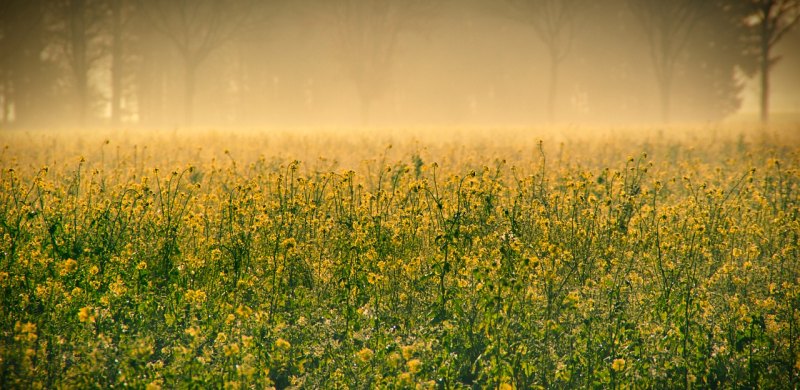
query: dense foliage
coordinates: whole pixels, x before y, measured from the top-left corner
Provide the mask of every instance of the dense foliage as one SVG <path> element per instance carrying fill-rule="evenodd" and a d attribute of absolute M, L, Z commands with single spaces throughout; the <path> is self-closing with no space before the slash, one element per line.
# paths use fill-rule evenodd
<path fill-rule="evenodd" d="M 795 387 L 800 385 L 800 252 L 799 148 L 769 137 L 744 137 L 707 142 L 656 137 L 644 142 L 623 139 L 556 142 L 476 143 L 470 146 L 403 141 L 381 153 L 380 141 L 323 137 L 293 139 L 294 147 L 364 160 L 351 166 L 325 159 L 300 162 L 281 156 L 281 143 L 268 137 L 229 138 L 224 152 L 211 146 L 221 138 L 165 141 L 163 137 L 142 140 L 150 149 L 120 136 L 109 141 L 80 140 L 70 144 L 65 137 L 21 136 L 7 139 L 0 176 L 0 388 L 107 387 L 261 388 L 266 387 L 517 387 Z M 263 148 L 252 156 L 242 151 Z"/>

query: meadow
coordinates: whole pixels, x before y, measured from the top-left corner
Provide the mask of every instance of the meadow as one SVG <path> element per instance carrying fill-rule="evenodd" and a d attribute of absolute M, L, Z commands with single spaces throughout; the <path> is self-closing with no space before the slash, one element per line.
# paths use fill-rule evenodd
<path fill-rule="evenodd" d="M 422 130 L 415 133 L 324 132 L 126 131 L 94 133 L 7 132 L 0 135 L 0 355 L 0 388 L 378 388 L 797 388 L 800 384 L 800 153 L 797 126 L 781 130 L 736 128 L 719 125 L 679 129 L 559 130 Z"/>

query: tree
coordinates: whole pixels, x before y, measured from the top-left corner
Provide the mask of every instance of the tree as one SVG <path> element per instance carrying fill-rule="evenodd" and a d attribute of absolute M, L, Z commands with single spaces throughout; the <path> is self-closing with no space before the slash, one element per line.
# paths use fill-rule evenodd
<path fill-rule="evenodd" d="M 650 55 L 660 95 L 661 118 L 665 123 L 670 121 L 672 86 L 676 63 L 683 52 L 688 42 L 693 36 L 693 31 L 698 21 L 706 14 L 712 2 L 691 0 L 629 0 L 630 8 L 641 24 L 648 42 Z"/>
<path fill-rule="evenodd" d="M 372 106 L 375 101 L 383 96 L 390 81 L 391 70 L 399 36 L 402 32 L 414 29 L 431 19 L 441 5 L 441 1 L 431 0 L 333 0 L 327 5 L 332 6 L 333 20 L 341 62 L 347 75 L 355 85 L 360 103 L 360 113 L 362 125 L 369 124 Z"/>
<path fill-rule="evenodd" d="M 126 71 L 125 67 L 127 55 L 125 50 L 127 45 L 126 34 L 127 27 L 129 23 L 134 17 L 136 10 L 130 1 L 124 0 L 108 0 L 110 8 L 110 54 L 111 58 L 110 75 L 111 81 L 110 90 L 111 94 L 110 101 L 110 122 L 113 127 L 118 127 L 121 121 L 122 110 L 123 82 Z"/>
<path fill-rule="evenodd" d="M 532 26 L 538 38 L 546 45 L 550 64 L 550 70 L 548 91 L 547 110 L 548 120 L 552 123 L 555 119 L 555 105 L 558 83 L 559 66 L 570 52 L 574 33 L 574 27 L 577 15 L 580 9 L 580 0 L 507 0 L 512 12 L 510 16 Z"/>
<path fill-rule="evenodd" d="M 184 62 L 184 126 L 190 127 L 192 123 L 197 70 L 210 54 L 227 42 L 231 40 L 260 17 L 260 5 L 266 3 L 256 0 L 139 0 L 139 4 L 150 22 L 155 29 L 170 40 Z"/>
<path fill-rule="evenodd" d="M 680 93 L 681 106 L 675 108 L 680 110 L 681 118 L 692 120 L 719 120 L 737 111 L 741 104 L 740 93 L 744 84 L 737 74 L 753 75 L 755 71 L 757 59 L 749 49 L 748 28 L 742 24 L 750 10 L 740 2 L 731 2 L 724 0 L 716 0 L 711 4 L 711 8 L 699 22 L 693 33 L 693 37 L 687 45 L 685 57 L 678 69 L 680 83 L 676 83 L 676 92 Z"/>
<path fill-rule="evenodd" d="M 745 21 L 752 27 L 756 28 L 758 40 L 758 46 L 760 73 L 760 118 L 763 123 L 768 122 L 770 84 L 769 83 L 769 75 L 770 71 L 780 58 L 772 54 L 772 50 L 775 46 L 797 23 L 800 18 L 800 1 L 796 0 L 749 0 L 753 8 L 753 14 Z"/>
<path fill-rule="evenodd" d="M 21 0 L 7 0 L 0 3 L 0 100 L 2 104 L 0 108 L 0 116 L 3 122 L 19 121 L 33 101 L 26 96 L 31 87 L 33 77 L 32 72 L 38 70 L 40 54 L 43 49 L 43 5 L 41 1 Z"/>
<path fill-rule="evenodd" d="M 89 112 L 91 95 L 90 75 L 97 62 L 104 56 L 103 43 L 104 35 L 103 24 L 107 10 L 106 4 L 100 0 L 53 0 L 51 25 L 56 35 L 56 40 L 61 49 L 72 74 L 73 88 L 75 94 L 77 122 L 79 126 L 85 125 L 87 116 Z"/>

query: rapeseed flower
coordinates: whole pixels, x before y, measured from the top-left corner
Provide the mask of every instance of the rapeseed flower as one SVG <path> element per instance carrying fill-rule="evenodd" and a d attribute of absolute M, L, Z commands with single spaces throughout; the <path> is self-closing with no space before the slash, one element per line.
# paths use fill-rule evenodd
<path fill-rule="evenodd" d="M 613 360 L 612 365 L 612 370 L 616 371 L 617 373 L 625 369 L 626 363 L 625 359 L 619 358 Z"/>
<path fill-rule="evenodd" d="M 413 374 L 418 372 L 422 369 L 422 364 L 421 360 L 417 359 L 412 359 L 408 361 L 407 360 L 406 364 L 408 371 L 409 372 Z"/>
<path fill-rule="evenodd" d="M 75 260 L 71 258 L 70 259 L 64 260 L 61 264 L 61 268 L 59 272 L 60 277 L 61 276 L 65 276 L 73 272 L 78 269 L 78 264 L 76 260 Z"/>
<path fill-rule="evenodd" d="M 366 363 L 372 359 L 374 355 L 374 353 L 371 349 L 364 347 L 366 348 L 363 348 L 356 354 L 359 360 Z"/>
<path fill-rule="evenodd" d="M 286 340 L 282 338 L 278 338 L 275 342 L 275 345 L 278 349 L 287 350 L 291 348 L 291 344 Z"/>
<path fill-rule="evenodd" d="M 85 323 L 94 323 L 95 321 L 95 317 L 93 308 L 89 306 L 87 306 L 80 309 L 78 314 L 78 318 L 80 322 Z"/>

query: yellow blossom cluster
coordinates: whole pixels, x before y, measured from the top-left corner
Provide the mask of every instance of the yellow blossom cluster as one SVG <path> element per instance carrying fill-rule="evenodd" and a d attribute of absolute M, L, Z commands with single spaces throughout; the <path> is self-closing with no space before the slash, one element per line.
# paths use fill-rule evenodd
<path fill-rule="evenodd" d="M 800 147 L 788 134 L 714 131 L 712 136 L 639 130 L 637 136 L 579 134 L 535 136 L 518 130 L 487 138 L 468 133 L 437 138 L 432 130 L 416 136 L 341 133 L 309 134 L 130 132 L 107 137 L 4 133 L 0 139 L 13 146 L 0 153 L 0 333 L 8 336 L 0 351 L 0 369 L 9 388 L 63 387 L 346 388 L 652 388 L 674 383 L 681 387 L 772 388 L 800 385 L 798 346 L 800 283 L 800 200 Z"/>

